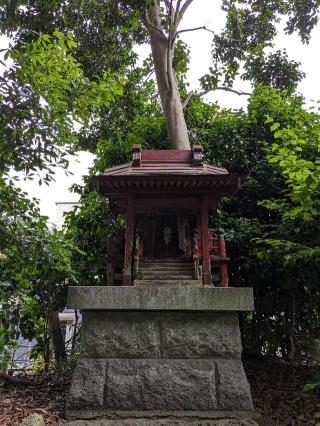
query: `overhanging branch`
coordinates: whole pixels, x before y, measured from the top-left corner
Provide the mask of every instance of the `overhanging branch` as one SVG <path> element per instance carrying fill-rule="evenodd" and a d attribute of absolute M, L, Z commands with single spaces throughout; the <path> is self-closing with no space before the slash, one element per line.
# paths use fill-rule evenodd
<path fill-rule="evenodd" d="M 200 30 L 204 30 L 209 32 L 213 34 L 214 36 L 215 34 L 215 32 L 214 31 L 209 29 L 205 26 L 201 26 L 197 27 L 188 29 L 184 29 L 177 31 L 176 35 L 180 34 L 180 33 L 196 31 Z"/>
<path fill-rule="evenodd" d="M 175 14 L 174 19 L 174 23 L 177 28 L 177 21 L 180 9 L 181 0 L 178 0 L 176 6 Z"/>
<path fill-rule="evenodd" d="M 194 0 L 186 0 L 184 4 L 181 7 L 180 11 L 178 15 L 177 22 L 177 27 L 179 23 L 182 19 L 184 14 L 193 1 Z"/>
<path fill-rule="evenodd" d="M 148 20 L 147 19 L 141 18 L 141 21 L 145 26 L 153 29 L 156 30 L 162 34 L 162 36 L 166 38 L 166 36 L 162 29 L 159 28 L 154 25 Z"/>
<path fill-rule="evenodd" d="M 209 32 L 215 35 L 214 31 L 209 29 L 205 26 L 201 26 L 197 27 L 188 29 L 184 29 L 177 31 L 174 35 L 174 39 L 173 37 L 172 43 L 174 43 L 176 39 L 176 38 L 179 34 L 187 32 L 191 32 L 200 30 L 204 30 Z"/>
<path fill-rule="evenodd" d="M 201 97 L 211 92 L 219 90 L 230 92 L 238 95 L 239 96 L 251 96 L 252 93 L 241 91 L 240 91 L 230 88 L 222 86 L 216 86 L 218 87 L 208 89 L 200 92 L 196 92 L 192 91 L 188 93 L 185 99 L 183 100 L 182 105 L 183 109 L 186 107 L 192 97 Z"/>

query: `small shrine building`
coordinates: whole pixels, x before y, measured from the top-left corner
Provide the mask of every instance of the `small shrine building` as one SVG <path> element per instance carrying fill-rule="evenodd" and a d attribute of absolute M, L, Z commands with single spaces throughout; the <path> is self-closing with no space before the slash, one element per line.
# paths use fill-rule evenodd
<path fill-rule="evenodd" d="M 68 288 L 68 308 L 82 310 L 82 323 L 80 352 L 68 396 L 65 414 L 68 419 L 91 419 L 100 418 L 129 420 L 162 418 L 185 424 L 195 419 L 207 421 L 223 418 L 228 419 L 255 418 L 250 389 L 241 360 L 242 349 L 238 313 L 254 310 L 252 287 L 228 287 L 226 255 L 223 234 L 217 229 L 209 228 L 209 216 L 215 211 L 222 196 L 233 194 L 240 188 L 242 177 L 229 174 L 227 170 L 203 163 L 203 150 L 199 144 L 189 151 L 164 151 L 142 150 L 140 146 L 134 144 L 132 162 L 108 169 L 94 180 L 98 190 L 108 198 L 112 210 L 126 215 L 126 229 L 107 241 L 107 286 L 76 286 Z"/>
<path fill-rule="evenodd" d="M 208 221 L 209 215 L 216 210 L 220 199 L 225 195 L 229 196 L 237 192 L 241 186 L 242 176 L 232 175 L 225 169 L 203 163 L 203 149 L 201 145 L 194 145 L 192 150 L 142 150 L 141 145 L 132 145 L 132 162 L 106 169 L 103 174 L 93 177 L 98 191 L 109 199 L 111 207 L 115 212 L 125 213 L 127 218 L 124 238 L 110 237 L 107 244 L 107 267 L 108 285 L 140 286 L 145 287 L 151 285 L 156 281 L 158 286 L 178 286 L 205 287 L 214 285 L 224 287 L 228 286 L 226 253 L 223 233 L 218 228 L 210 229 Z"/>

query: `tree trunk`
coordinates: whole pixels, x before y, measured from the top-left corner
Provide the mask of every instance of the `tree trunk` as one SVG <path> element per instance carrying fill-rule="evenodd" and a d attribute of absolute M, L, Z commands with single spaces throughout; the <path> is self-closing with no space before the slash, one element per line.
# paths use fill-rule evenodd
<path fill-rule="evenodd" d="M 57 311 L 50 311 L 48 314 L 48 321 L 49 329 L 54 351 L 55 359 L 58 362 L 65 361 L 67 357 L 65 347 L 65 345 L 60 325 L 59 319 L 59 315 Z"/>
<path fill-rule="evenodd" d="M 163 111 L 165 118 L 169 141 L 171 149 L 191 150 L 183 109 L 176 77 L 172 62 L 173 62 L 174 43 L 164 35 L 162 28 L 160 14 L 160 6 L 156 0 L 155 1 L 148 11 L 148 19 L 150 23 L 150 41 L 156 77 Z"/>

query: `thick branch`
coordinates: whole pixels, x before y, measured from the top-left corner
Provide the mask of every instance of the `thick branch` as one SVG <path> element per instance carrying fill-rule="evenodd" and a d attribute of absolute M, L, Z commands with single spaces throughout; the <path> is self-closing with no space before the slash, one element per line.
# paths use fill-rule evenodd
<path fill-rule="evenodd" d="M 172 0 L 164 0 L 168 14 L 170 14 L 172 18 L 175 13 L 175 10 L 172 3 Z"/>
<path fill-rule="evenodd" d="M 169 29 L 168 38 L 167 59 L 167 72 L 169 85 L 171 95 L 173 92 L 173 88 L 172 75 L 173 77 L 172 68 L 172 55 L 171 57 L 172 52 L 171 48 L 173 45 L 172 38 L 172 0 L 170 0 L 169 9 Z"/>
<path fill-rule="evenodd" d="M 167 12 L 170 8 L 170 5 L 171 1 L 169 0 L 164 0 L 165 6 L 166 4 Z"/>
<path fill-rule="evenodd" d="M 177 27 L 178 26 L 183 17 L 184 14 L 193 1 L 194 0 L 186 0 L 184 4 L 181 7 L 181 9 L 178 15 L 177 23 Z"/>
<path fill-rule="evenodd" d="M 141 17 L 141 21 L 145 26 L 156 30 L 162 34 L 162 36 L 166 38 L 166 36 L 161 28 L 159 28 L 152 24 L 149 20 L 142 18 Z"/>
<path fill-rule="evenodd" d="M 194 31 L 203 30 L 207 31 L 215 35 L 215 32 L 214 31 L 209 29 L 205 26 L 201 26 L 197 27 L 188 29 L 185 29 L 177 31 L 176 35 L 186 32 L 190 32 Z"/>
<path fill-rule="evenodd" d="M 175 26 L 177 27 L 177 22 L 178 16 L 180 9 L 181 0 L 178 0 L 177 3 L 175 12 L 174 21 Z"/>
<path fill-rule="evenodd" d="M 209 32 L 215 35 L 214 31 L 213 31 L 209 29 L 205 26 L 200 26 L 198 27 L 187 29 L 180 30 L 175 33 L 173 38 L 172 43 L 174 43 L 176 39 L 179 34 L 187 32 L 191 32 L 200 30 L 204 30 Z"/>
<path fill-rule="evenodd" d="M 186 97 L 183 101 L 182 104 L 183 109 L 186 107 L 192 96 L 193 97 L 201 97 L 213 91 L 221 90 L 224 91 L 230 92 L 236 94 L 240 96 L 244 95 L 245 96 L 251 96 L 252 93 L 240 91 L 238 91 L 234 89 L 222 86 L 218 86 L 218 87 L 208 89 L 201 92 L 197 92 L 191 91 Z"/>
<path fill-rule="evenodd" d="M 155 71 L 155 70 L 153 67 L 148 73 L 146 76 L 145 81 L 144 79 L 143 84 L 145 84 L 150 78 Z"/>

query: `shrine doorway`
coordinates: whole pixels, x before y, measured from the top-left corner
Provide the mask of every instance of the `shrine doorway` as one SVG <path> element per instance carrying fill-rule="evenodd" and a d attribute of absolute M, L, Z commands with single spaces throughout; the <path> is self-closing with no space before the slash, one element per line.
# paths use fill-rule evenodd
<path fill-rule="evenodd" d="M 191 215 L 186 212 L 174 209 L 159 209 L 158 211 L 143 215 L 140 219 L 140 225 L 142 229 L 143 247 L 143 256 L 145 260 L 186 257 L 187 258 L 191 256 L 191 239 L 192 229 L 195 225 L 195 216 Z"/>

